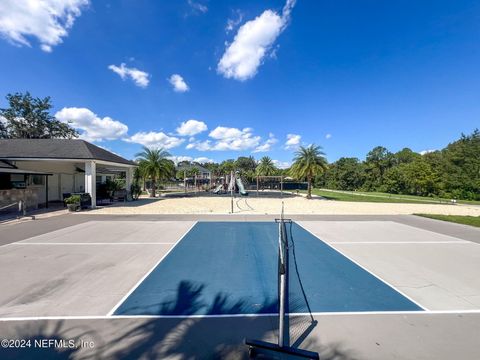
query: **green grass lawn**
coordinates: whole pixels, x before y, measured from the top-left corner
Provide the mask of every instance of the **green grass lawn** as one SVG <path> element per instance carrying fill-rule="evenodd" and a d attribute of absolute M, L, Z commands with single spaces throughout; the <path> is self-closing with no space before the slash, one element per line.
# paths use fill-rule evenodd
<path fill-rule="evenodd" d="M 318 189 L 313 189 L 312 194 L 321 196 L 329 200 L 343 201 L 356 202 L 366 202 L 389 203 L 433 203 L 430 201 L 426 201 L 422 198 L 418 199 L 401 198 L 378 195 L 371 194 L 367 193 L 359 193 L 359 194 L 352 192 L 335 192 Z"/>
<path fill-rule="evenodd" d="M 395 203 L 412 203 L 435 204 L 446 204 L 450 203 L 450 199 L 405 195 L 393 194 L 378 192 L 363 192 L 341 191 L 331 191 L 323 189 L 313 189 L 312 193 L 326 198 L 330 200 L 361 202 L 372 202 Z M 458 204 L 467 204 L 480 205 L 480 201 L 469 201 L 459 200 Z"/>
<path fill-rule="evenodd" d="M 415 215 L 433 219 L 451 222 L 478 227 L 480 227 L 480 217 L 472 216 L 467 216 L 449 215 L 445 215 L 423 214 L 415 214 Z"/>
<path fill-rule="evenodd" d="M 370 194 L 378 196 L 392 197 L 408 199 L 422 201 L 434 202 L 439 203 L 451 203 L 451 199 L 436 197 L 426 197 L 410 195 L 393 194 L 378 192 L 359 192 L 362 194 Z M 457 203 L 461 204 L 465 204 L 480 205 L 480 201 L 468 200 L 457 200 Z"/>

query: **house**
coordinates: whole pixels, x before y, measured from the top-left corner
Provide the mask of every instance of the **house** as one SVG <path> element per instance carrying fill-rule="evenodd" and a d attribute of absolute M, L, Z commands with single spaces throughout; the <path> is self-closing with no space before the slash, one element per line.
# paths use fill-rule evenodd
<path fill-rule="evenodd" d="M 204 167 L 196 163 L 188 163 L 184 162 L 179 164 L 176 168 L 177 173 L 178 172 L 182 172 L 182 171 L 186 172 L 188 178 L 192 170 L 196 170 L 197 172 L 196 176 L 197 180 L 210 180 L 211 178 L 211 171 Z"/>
<path fill-rule="evenodd" d="M 78 139 L 0 139 L 0 208 L 24 199 L 29 208 L 36 208 L 40 206 L 48 206 L 49 201 L 63 201 L 63 194 L 70 193 L 89 193 L 92 199 L 92 207 L 96 206 L 97 185 L 104 181 L 109 177 L 124 176 L 126 181 L 126 191 L 130 191 L 135 163 L 86 141 Z"/>

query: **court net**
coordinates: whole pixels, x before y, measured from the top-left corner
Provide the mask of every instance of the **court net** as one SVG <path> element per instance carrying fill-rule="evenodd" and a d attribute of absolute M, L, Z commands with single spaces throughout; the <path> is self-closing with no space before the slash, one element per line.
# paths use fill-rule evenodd
<path fill-rule="evenodd" d="M 283 266 L 279 260 L 279 292 L 278 297 L 281 302 L 281 272 L 285 271 L 285 314 L 284 337 L 284 344 L 291 347 L 298 348 L 316 325 L 310 306 L 305 288 L 301 276 L 301 259 L 297 259 L 294 225 L 290 219 L 285 219 L 283 208 L 280 218 L 277 220 L 279 227 L 279 248 L 282 254 L 278 257 L 283 259 Z M 279 337 L 281 336 L 279 331 Z"/>
<path fill-rule="evenodd" d="M 313 359 L 319 359 L 318 353 L 302 350 L 299 348 L 308 335 L 316 325 L 302 281 L 296 252 L 295 250 L 294 225 L 291 219 L 286 219 L 284 215 L 284 206 L 282 202 L 280 218 L 275 220 L 278 225 L 278 328 L 278 344 L 273 344 L 255 340 L 247 340 L 246 343 L 249 347 L 250 358 L 256 358 L 255 354 L 260 351 L 290 354 L 294 357 Z"/>

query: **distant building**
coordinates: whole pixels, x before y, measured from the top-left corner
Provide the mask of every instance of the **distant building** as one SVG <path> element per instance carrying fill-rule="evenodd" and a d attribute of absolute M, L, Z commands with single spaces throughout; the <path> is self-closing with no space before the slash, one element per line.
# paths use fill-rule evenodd
<path fill-rule="evenodd" d="M 176 171 L 179 172 L 184 171 L 187 173 L 187 177 L 189 177 L 188 174 L 190 172 L 194 169 L 198 170 L 197 176 L 197 180 L 210 180 L 211 178 L 211 171 L 204 167 L 200 165 L 196 164 L 191 164 L 181 163 L 180 165 L 176 167 Z"/>

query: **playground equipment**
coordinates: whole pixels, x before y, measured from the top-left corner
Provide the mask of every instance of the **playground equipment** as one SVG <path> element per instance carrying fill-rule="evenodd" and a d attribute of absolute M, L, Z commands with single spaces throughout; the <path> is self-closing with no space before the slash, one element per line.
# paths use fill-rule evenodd
<path fill-rule="evenodd" d="M 283 196 L 283 192 L 284 178 L 283 176 L 257 176 L 256 181 L 257 186 L 256 188 L 256 192 L 257 196 L 259 195 L 259 191 L 262 190 L 275 190 L 280 191 L 281 196 Z"/>
<path fill-rule="evenodd" d="M 214 194 L 218 194 L 222 192 L 224 187 L 224 186 L 225 185 L 221 184 L 217 186 L 213 191 Z"/>
<path fill-rule="evenodd" d="M 280 196 L 283 197 L 284 191 L 307 190 L 307 183 L 295 181 L 291 177 L 277 176 L 262 176 L 258 175 L 256 179 L 256 195 L 259 196 L 264 190 L 280 192 Z"/>
<path fill-rule="evenodd" d="M 241 178 L 240 176 L 236 176 L 236 184 L 238 188 L 240 195 L 244 196 L 248 196 L 248 192 L 246 191 Z"/>
<path fill-rule="evenodd" d="M 224 177 L 220 178 L 221 184 L 216 185 L 216 187 L 211 191 L 215 194 L 222 194 L 229 191 L 232 195 L 237 192 L 242 196 L 247 196 L 248 192 L 246 189 L 244 184 L 238 172 L 232 172 Z"/>

